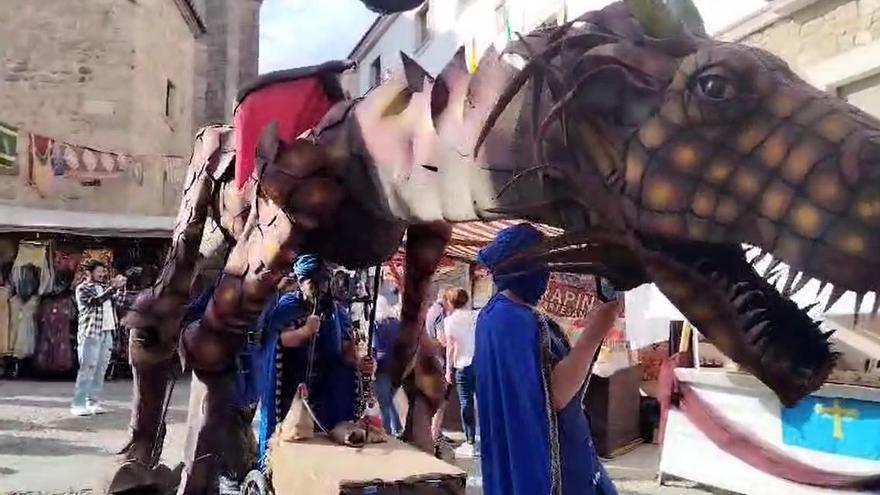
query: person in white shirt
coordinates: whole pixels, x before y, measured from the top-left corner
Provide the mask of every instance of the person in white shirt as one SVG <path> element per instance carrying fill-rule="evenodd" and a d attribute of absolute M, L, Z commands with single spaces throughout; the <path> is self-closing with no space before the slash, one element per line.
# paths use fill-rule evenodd
<path fill-rule="evenodd" d="M 449 301 L 452 311 L 444 320 L 444 331 L 447 345 L 446 376 L 447 382 L 455 384 L 460 404 L 462 424 L 467 442 L 457 449 L 455 453 L 459 457 L 473 457 L 475 453 L 474 448 L 476 436 L 475 399 L 476 378 L 472 364 L 475 345 L 475 312 L 465 307 L 469 301 L 468 293 L 464 289 L 458 288 L 451 291 Z"/>

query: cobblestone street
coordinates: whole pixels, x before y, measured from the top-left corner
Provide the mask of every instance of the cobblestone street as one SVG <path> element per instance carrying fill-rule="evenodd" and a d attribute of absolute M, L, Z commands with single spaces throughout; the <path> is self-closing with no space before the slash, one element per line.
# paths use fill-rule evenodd
<path fill-rule="evenodd" d="M 114 467 L 113 454 L 127 442 L 128 407 L 131 383 L 127 381 L 110 382 L 106 384 L 107 399 L 105 405 L 109 412 L 104 415 L 82 418 L 71 417 L 68 412 L 72 382 L 0 381 L 0 492 L 19 494 L 46 494 L 101 493 Z M 617 482 L 621 495 L 646 495 L 650 494 L 679 495 L 706 493 L 686 486 L 659 487 L 653 478 L 658 454 L 655 447 L 649 446 L 607 464 L 609 471 Z M 179 461 L 183 444 L 187 387 L 185 383 L 176 388 L 173 404 L 169 414 L 170 424 L 165 447 L 165 462 L 172 464 Z M 470 494 L 479 495 L 479 478 L 472 478 Z M 472 463 L 463 463 L 463 467 L 474 473 Z"/>

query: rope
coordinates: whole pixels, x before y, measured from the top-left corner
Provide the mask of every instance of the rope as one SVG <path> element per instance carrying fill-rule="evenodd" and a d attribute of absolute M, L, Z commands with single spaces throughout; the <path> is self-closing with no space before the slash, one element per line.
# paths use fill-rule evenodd
<path fill-rule="evenodd" d="M 550 451 L 550 474 L 551 488 L 550 495 L 561 495 L 561 461 L 558 431 L 558 418 L 552 403 L 551 395 L 552 391 L 550 386 L 552 373 L 552 358 L 549 325 L 544 315 L 537 311 L 533 311 L 540 324 L 542 379 L 545 398 L 545 411 L 548 423 L 548 436 Z"/>

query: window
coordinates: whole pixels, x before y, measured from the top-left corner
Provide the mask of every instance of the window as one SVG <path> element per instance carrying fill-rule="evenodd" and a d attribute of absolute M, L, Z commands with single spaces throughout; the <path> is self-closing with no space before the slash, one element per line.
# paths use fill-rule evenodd
<path fill-rule="evenodd" d="M 498 2 L 495 8 L 495 18 L 496 32 L 505 35 L 508 40 L 511 39 L 512 34 L 509 25 L 507 7 L 504 0 Z"/>
<path fill-rule="evenodd" d="M 880 74 L 876 74 L 836 88 L 839 97 L 844 99 L 851 104 L 868 113 L 876 117 L 880 118 Z"/>
<path fill-rule="evenodd" d="M 416 15 L 416 47 L 422 47 L 427 42 L 430 36 L 430 26 L 429 19 L 430 13 L 429 6 L 430 2 L 426 2 L 425 6 L 418 11 Z"/>
<path fill-rule="evenodd" d="M 377 56 L 375 60 L 371 63 L 370 68 L 370 88 L 376 87 L 380 85 L 382 81 L 382 77 L 381 56 Z"/>
<path fill-rule="evenodd" d="M 457 15 L 459 16 L 463 14 L 471 5 L 475 3 L 475 0 L 458 0 L 457 9 Z"/>
<path fill-rule="evenodd" d="M 164 114 L 166 118 L 172 119 L 173 117 L 174 109 L 176 105 L 176 88 L 174 84 L 171 80 L 166 80 L 165 102 L 164 109 Z"/>

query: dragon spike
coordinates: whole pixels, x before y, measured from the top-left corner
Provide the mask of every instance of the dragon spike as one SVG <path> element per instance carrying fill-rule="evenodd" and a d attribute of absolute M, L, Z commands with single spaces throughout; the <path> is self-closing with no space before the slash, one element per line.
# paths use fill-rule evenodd
<path fill-rule="evenodd" d="M 674 19 L 676 19 L 692 33 L 699 36 L 706 36 L 705 26 L 702 17 L 697 8 L 691 0 L 666 0 L 667 5 Z"/>
<path fill-rule="evenodd" d="M 624 4 L 629 12 L 639 23 L 650 37 L 661 39 L 666 38 L 674 38 L 682 33 L 682 25 L 677 19 L 673 17 L 673 13 L 662 0 L 624 0 Z"/>
<path fill-rule="evenodd" d="M 872 307 L 871 312 L 872 317 L 876 318 L 878 314 L 878 311 L 880 311 L 880 291 L 875 291 L 874 294 L 874 299 Z"/>
<path fill-rule="evenodd" d="M 822 281 L 816 293 L 817 297 L 830 285 L 828 282 Z"/>
<path fill-rule="evenodd" d="M 423 91 L 425 81 L 433 82 L 433 77 L 411 57 L 402 51 L 400 51 L 400 56 L 402 61 L 404 72 L 408 87 L 410 91 L 417 92 Z"/>
<path fill-rule="evenodd" d="M 831 294 L 822 312 L 827 312 L 844 294 L 846 292 L 845 289 L 834 286 L 832 290 Z"/>
<path fill-rule="evenodd" d="M 463 102 L 467 92 L 467 86 L 470 79 L 470 75 L 467 66 L 464 48 L 462 46 L 450 60 L 438 76 L 432 88 L 431 99 L 431 114 L 435 129 L 440 129 L 442 123 L 449 122 L 451 118 L 454 123 L 459 123 L 461 119 L 459 101 Z M 458 117 L 446 117 L 445 111 L 454 109 L 459 111 Z"/>

